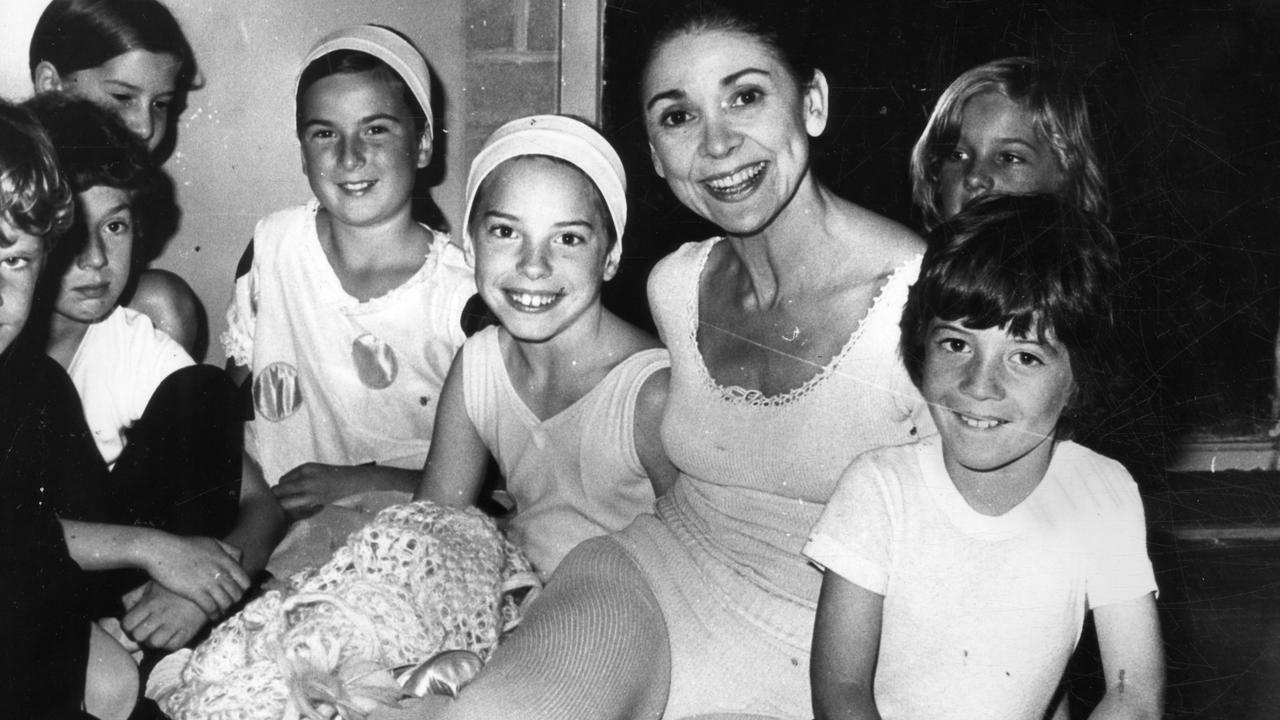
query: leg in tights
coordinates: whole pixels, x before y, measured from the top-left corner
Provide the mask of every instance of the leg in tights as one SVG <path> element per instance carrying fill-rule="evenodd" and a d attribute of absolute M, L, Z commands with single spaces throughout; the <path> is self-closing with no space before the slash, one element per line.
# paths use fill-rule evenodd
<path fill-rule="evenodd" d="M 565 558 L 519 628 L 501 644 L 482 672 L 455 702 L 427 704 L 418 709 L 417 717 L 488 720 L 503 718 L 526 720 L 658 720 L 665 706 L 670 674 L 670 661 L 665 622 L 655 599 L 633 558 L 608 537 L 586 541 Z"/>

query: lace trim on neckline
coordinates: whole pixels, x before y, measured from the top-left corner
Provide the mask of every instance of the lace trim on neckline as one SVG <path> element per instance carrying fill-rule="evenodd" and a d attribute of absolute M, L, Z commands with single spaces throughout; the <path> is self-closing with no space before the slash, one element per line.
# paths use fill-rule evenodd
<path fill-rule="evenodd" d="M 724 237 L 718 237 L 708 241 L 695 269 L 693 291 L 686 302 L 686 313 L 690 346 L 696 361 L 697 370 L 705 388 L 718 395 L 727 402 L 755 407 L 782 407 L 798 402 L 811 392 L 837 369 L 862 336 L 870 318 L 876 313 L 886 292 L 894 283 L 900 273 L 920 260 L 919 254 L 900 264 L 892 271 L 878 290 L 864 314 L 839 352 L 815 374 L 799 386 L 775 395 L 769 395 L 758 389 L 722 384 L 711 375 L 697 342 L 697 332 L 701 325 L 699 301 L 701 280 L 705 266 L 713 249 Z M 729 332 L 721 328 L 715 328 L 723 332 Z"/>

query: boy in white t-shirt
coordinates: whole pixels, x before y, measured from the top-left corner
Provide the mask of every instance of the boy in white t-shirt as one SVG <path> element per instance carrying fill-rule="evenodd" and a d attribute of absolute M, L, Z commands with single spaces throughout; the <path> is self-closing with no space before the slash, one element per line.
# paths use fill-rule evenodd
<path fill-rule="evenodd" d="M 1117 255 L 1113 238 L 1100 223 L 1048 196 L 1010 196 L 977 201 L 935 233 L 903 313 L 901 349 L 907 369 L 928 403 L 940 435 L 917 444 L 873 450 L 852 462 L 813 532 L 804 553 L 826 569 L 815 626 L 811 675 L 816 718 L 924 718 L 1038 720 L 1047 715 L 1088 611 L 1094 612 L 1107 688 L 1093 718 L 1158 718 L 1164 687 L 1162 653 L 1142 506 L 1135 483 L 1120 464 L 1065 439 L 1082 424 L 1108 374 Z"/>

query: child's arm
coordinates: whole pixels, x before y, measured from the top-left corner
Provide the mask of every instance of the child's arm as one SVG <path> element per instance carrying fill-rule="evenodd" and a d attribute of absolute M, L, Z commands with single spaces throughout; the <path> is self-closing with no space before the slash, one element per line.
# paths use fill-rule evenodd
<path fill-rule="evenodd" d="M 283 475 L 272 491 L 285 513 L 294 521 L 313 515 L 326 505 L 362 492 L 381 490 L 413 492 L 419 483 L 420 471 L 379 465 L 338 465 L 310 462 L 298 466 Z"/>
<path fill-rule="evenodd" d="M 241 552 L 241 564 L 250 575 L 255 575 L 265 568 L 270 555 L 284 533 L 287 525 L 283 510 L 264 480 L 260 467 L 248 452 L 243 452 L 242 458 L 241 491 L 235 524 L 224 540 Z"/>
<path fill-rule="evenodd" d="M 665 368 L 652 373 L 645 381 L 637 397 L 634 421 L 634 443 L 641 462 L 652 484 L 656 497 L 661 497 L 673 486 L 678 475 L 678 470 L 670 461 L 661 440 L 660 429 L 669 389 L 670 369 Z"/>
<path fill-rule="evenodd" d="M 1093 720 L 1116 719 L 1156 719 L 1162 716 L 1165 681 L 1162 640 L 1153 595 L 1147 594 L 1133 600 L 1101 606 L 1093 610 L 1107 690 L 1102 700 L 1089 717 Z"/>
<path fill-rule="evenodd" d="M 60 520 L 70 556 L 84 569 L 89 571 L 123 568 L 142 568 L 156 581 L 198 604 L 208 617 L 215 617 L 238 601 L 250 584 L 248 576 L 238 562 L 239 551 L 215 539 L 202 537 L 180 537 L 151 528 Z"/>
<path fill-rule="evenodd" d="M 810 671 L 815 720 L 880 720 L 880 715 L 876 706 L 873 691 L 882 619 L 883 597 L 859 586 L 828 570 L 824 576 L 816 615 Z"/>
<path fill-rule="evenodd" d="M 475 505 L 483 488 L 488 458 L 488 451 L 465 408 L 463 357 L 465 347 L 456 354 L 442 389 L 435 420 L 432 440 L 421 478 L 414 495 L 414 500 L 428 500 L 442 505 L 464 507 Z"/>

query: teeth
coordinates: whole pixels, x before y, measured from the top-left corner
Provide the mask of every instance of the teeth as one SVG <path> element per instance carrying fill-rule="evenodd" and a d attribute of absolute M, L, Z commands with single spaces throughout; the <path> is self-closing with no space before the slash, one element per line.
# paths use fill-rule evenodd
<path fill-rule="evenodd" d="M 373 181 L 361 181 L 363 182 L 340 183 L 340 187 L 350 192 L 361 192 L 373 186 Z"/>
<path fill-rule="evenodd" d="M 707 183 L 712 189 L 722 191 L 730 189 L 748 182 L 762 172 L 765 164 L 762 162 L 738 171 L 728 176 L 707 181 Z"/>
<path fill-rule="evenodd" d="M 555 301 L 558 296 L 555 294 L 529 293 L 510 293 L 512 299 L 516 304 L 531 308 L 538 308 L 546 306 Z"/>
<path fill-rule="evenodd" d="M 979 429 L 990 429 L 1002 424 L 1001 421 L 981 419 L 971 417 L 964 415 L 957 415 L 965 425 Z"/>

